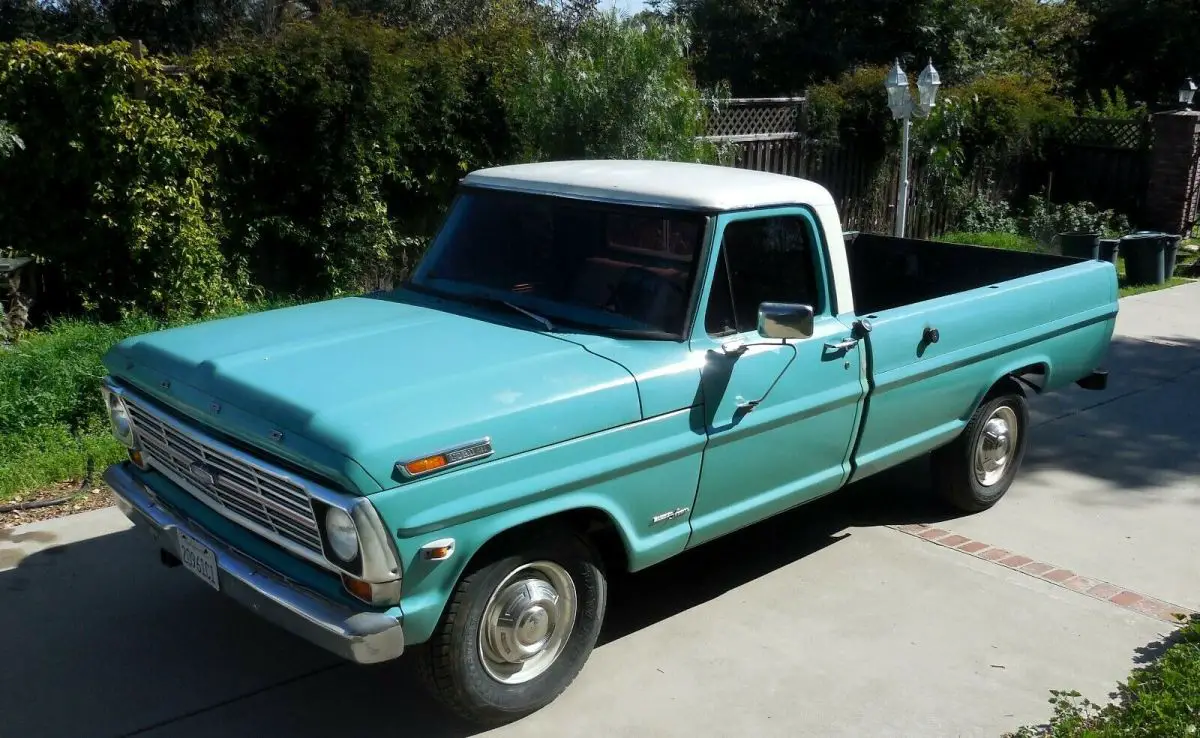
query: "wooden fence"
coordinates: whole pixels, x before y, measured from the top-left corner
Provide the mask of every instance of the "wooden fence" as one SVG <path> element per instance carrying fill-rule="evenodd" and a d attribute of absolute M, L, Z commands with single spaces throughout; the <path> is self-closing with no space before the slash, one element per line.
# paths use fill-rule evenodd
<path fill-rule="evenodd" d="M 899 154 L 893 146 L 882 157 L 865 155 L 855 144 L 832 144 L 809 138 L 806 131 L 806 101 L 802 98 L 735 99 L 711 121 L 708 139 L 725 147 L 725 162 L 731 166 L 785 174 L 812 180 L 828 188 L 838 204 L 846 230 L 891 233 L 899 184 Z M 1090 201 L 1102 208 L 1112 208 L 1137 218 L 1142 211 L 1148 181 L 1151 132 L 1149 121 L 1079 119 L 1066 128 L 1049 146 L 1045 158 L 1017 157 L 977 165 L 967 186 L 968 198 L 983 196 L 1000 200 L 1044 190 L 1053 203 Z M 922 153 L 916 152 L 910 162 L 910 181 L 906 236 L 917 238 L 931 238 L 955 227 L 960 214 L 937 185 Z"/>
<path fill-rule="evenodd" d="M 1088 201 L 1103 209 L 1113 209 L 1137 218 L 1143 213 L 1149 181 L 1152 128 L 1149 119 L 1119 120 L 1081 118 L 1073 121 L 1048 146 L 1046 161 L 1047 173 L 1046 185 L 1049 199 L 1056 203 Z"/>
<path fill-rule="evenodd" d="M 899 182 L 898 151 L 890 151 L 882 157 L 865 155 L 855 144 L 829 143 L 807 137 L 806 129 L 806 102 L 804 98 L 734 99 L 710 121 L 708 140 L 723 146 L 725 163 L 734 167 L 778 173 L 812 180 L 828 188 L 838 205 L 844 229 L 890 233 L 893 227 Z M 928 168 L 918 154 L 911 160 L 907 231 L 909 237 L 926 238 L 945 232 L 953 223 L 957 215 L 945 199 L 931 195 Z"/>
<path fill-rule="evenodd" d="M 838 205 L 844 227 L 848 230 L 891 233 L 895 216 L 895 205 L 899 188 L 899 155 L 893 150 L 877 161 L 863 155 L 855 145 L 828 144 L 793 134 L 787 137 L 779 136 L 736 141 L 727 163 L 735 167 L 778 173 L 811 180 L 828 188 Z M 952 227 L 957 214 L 945 199 L 931 195 L 928 169 L 922 157 L 914 156 L 910 163 L 909 203 L 906 224 L 907 236 L 925 239 L 940 234 Z"/>

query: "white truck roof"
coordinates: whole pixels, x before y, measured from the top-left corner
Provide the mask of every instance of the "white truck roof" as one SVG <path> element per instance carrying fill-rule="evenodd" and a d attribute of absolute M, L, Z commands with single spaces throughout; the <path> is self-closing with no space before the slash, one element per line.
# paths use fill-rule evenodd
<path fill-rule="evenodd" d="M 653 160 L 573 160 L 503 166 L 473 171 L 464 178 L 464 184 L 537 194 L 562 195 L 621 203 L 707 210 L 737 210 L 779 205 L 806 204 L 816 207 L 835 205 L 829 191 L 815 182 L 790 176 L 715 165 Z"/>

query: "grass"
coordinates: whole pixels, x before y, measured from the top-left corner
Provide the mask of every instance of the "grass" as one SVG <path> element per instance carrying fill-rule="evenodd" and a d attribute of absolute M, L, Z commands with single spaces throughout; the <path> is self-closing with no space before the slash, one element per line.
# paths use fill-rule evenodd
<path fill-rule="evenodd" d="M 1033 239 L 1006 232 L 957 232 L 943 235 L 935 240 L 946 242 L 969 244 L 993 248 L 1030 252 L 1044 252 L 1048 250 Z M 1126 278 L 1124 258 L 1118 258 L 1117 266 L 1121 297 L 1125 297 L 1152 292 L 1189 283 L 1193 280 L 1174 276 L 1162 285 L 1142 285 L 1130 284 Z M 1177 273 L 1181 270 L 1183 253 L 1181 252 L 1180 264 L 1176 269 Z"/>
<path fill-rule="evenodd" d="M 953 243 L 969 244 L 992 248 L 998 248 L 1008 250 L 1031 252 L 1044 251 L 1036 240 L 1027 237 L 1005 232 L 955 232 L 943 235 L 934 240 Z"/>
<path fill-rule="evenodd" d="M 98 386 L 103 373 L 101 358 L 105 351 L 121 338 L 157 328 L 159 324 L 143 317 L 108 325 L 75 320 L 58 323 L 43 331 L 28 333 L 18 344 L 0 352 L 0 500 L 21 492 L 68 479 L 82 478 L 88 466 L 89 457 L 97 470 L 120 457 L 121 449 L 108 433 Z"/>
<path fill-rule="evenodd" d="M 1052 691 L 1053 716 L 1046 725 L 1023 727 L 1011 736 L 1015 738 L 1156 738 L 1195 736 L 1200 734 L 1200 620 L 1194 617 L 1191 622 L 1173 633 L 1165 640 L 1143 650 L 1145 655 L 1159 653 L 1149 663 L 1135 669 L 1126 681 L 1118 686 L 1114 701 L 1102 706 L 1085 699 L 1076 691 Z"/>
<path fill-rule="evenodd" d="M 0 349 L 0 501 L 59 482 L 82 479 L 91 466 L 97 473 L 123 456 L 123 448 L 111 437 L 98 385 L 105 373 L 101 361 L 106 350 L 123 338 L 167 327 L 168 323 L 145 317 L 133 317 L 111 324 L 79 320 L 60 321 L 42 330 L 29 332 L 15 345 Z M 219 318 L 289 304 L 276 302 L 233 308 Z"/>

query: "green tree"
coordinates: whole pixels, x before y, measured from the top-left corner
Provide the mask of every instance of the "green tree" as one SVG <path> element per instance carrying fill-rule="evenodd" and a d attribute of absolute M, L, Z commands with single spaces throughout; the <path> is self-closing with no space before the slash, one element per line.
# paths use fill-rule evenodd
<path fill-rule="evenodd" d="M 1200 4 L 1194 0 L 1076 0 L 1092 18 L 1085 41 L 1079 44 L 1080 61 L 1076 71 L 1076 83 L 1080 90 L 1094 94 L 1106 89 L 1122 88 L 1134 101 L 1156 106 L 1177 106 L 1176 90 L 1188 75 L 1200 82 L 1200 45 L 1197 41 L 1197 33 L 1200 28 Z"/>
<path fill-rule="evenodd" d="M 1086 18 L 1073 0 L 1048 3 L 1041 0 L 933 0 L 924 4 L 891 0 L 675 0 L 668 6 L 659 6 L 665 15 L 686 21 L 693 30 L 695 65 L 702 84 L 726 80 L 738 96 L 776 95 L 801 92 L 810 85 L 831 79 L 857 67 L 887 64 L 898 58 L 910 67 L 921 66 L 931 57 L 947 83 L 965 82 L 990 74 L 1022 74 L 1030 78 L 1062 78 L 1071 64 Z"/>
<path fill-rule="evenodd" d="M 612 12 L 584 19 L 570 40 L 560 39 L 533 50 L 519 78 L 503 92 L 508 116 L 523 159 L 599 157 L 693 160 L 711 157 L 713 153 L 695 141 L 703 133 L 707 101 L 695 84 L 686 60 L 687 34 L 678 24 L 651 17 L 621 18 Z"/>

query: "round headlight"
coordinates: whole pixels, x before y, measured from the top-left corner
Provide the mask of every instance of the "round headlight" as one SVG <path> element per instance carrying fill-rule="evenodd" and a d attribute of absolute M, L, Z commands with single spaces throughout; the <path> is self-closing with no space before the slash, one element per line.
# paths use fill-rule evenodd
<path fill-rule="evenodd" d="M 356 527 L 351 517 L 341 509 L 330 507 L 327 511 L 325 518 L 326 535 L 331 549 L 338 558 L 345 562 L 349 562 L 355 559 L 359 552 L 359 540 Z"/>
<path fill-rule="evenodd" d="M 111 395 L 109 405 L 110 422 L 114 436 L 122 443 L 130 448 L 134 447 L 135 443 L 132 425 L 126 408 L 122 400 L 117 395 Z"/>

